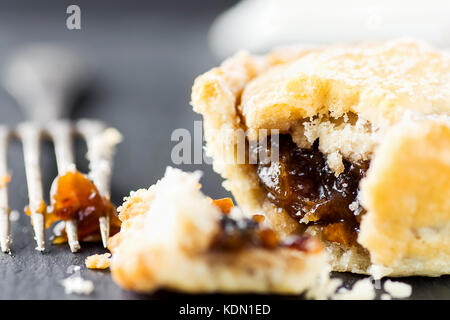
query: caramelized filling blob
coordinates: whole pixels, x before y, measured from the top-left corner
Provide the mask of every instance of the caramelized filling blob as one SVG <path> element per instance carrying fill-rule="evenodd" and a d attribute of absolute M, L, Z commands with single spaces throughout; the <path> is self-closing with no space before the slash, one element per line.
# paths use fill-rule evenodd
<path fill-rule="evenodd" d="M 100 216 L 109 216 L 111 228 L 110 233 L 111 235 L 119 231 L 120 225 L 120 220 L 116 217 L 115 208 L 107 198 L 101 196 L 96 186 L 84 175 L 77 171 L 68 171 L 65 175 L 58 177 L 56 188 L 54 193 L 51 197 L 51 204 L 47 211 L 46 220 L 46 228 L 50 227 L 55 222 L 61 220 L 71 220 L 73 219 L 77 221 L 78 237 L 82 239 L 90 235 L 99 235 L 99 222 L 98 220 Z M 61 243 L 63 238 L 56 241 Z"/>
<path fill-rule="evenodd" d="M 356 216 L 349 206 L 355 201 L 358 193 L 359 181 L 364 177 L 369 165 L 369 161 L 358 163 L 352 163 L 344 159 L 344 170 L 337 178 L 333 171 L 327 166 L 326 158 L 318 149 L 318 141 L 316 141 L 311 149 L 299 148 L 292 140 L 291 135 L 279 135 L 279 146 L 272 146 L 267 142 L 268 147 L 279 147 L 279 160 L 266 163 L 259 162 L 256 169 L 260 184 L 266 189 L 268 199 L 279 207 L 285 209 L 291 216 L 299 221 L 306 217 L 308 224 L 316 224 L 321 226 L 325 238 L 330 241 L 338 242 L 346 246 L 353 244 L 356 240 L 359 229 L 360 217 L 363 212 L 361 207 L 355 209 L 362 212 Z"/>

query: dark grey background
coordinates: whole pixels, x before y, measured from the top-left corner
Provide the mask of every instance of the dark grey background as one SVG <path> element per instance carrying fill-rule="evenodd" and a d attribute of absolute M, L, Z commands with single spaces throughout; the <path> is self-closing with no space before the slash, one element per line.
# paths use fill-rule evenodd
<path fill-rule="evenodd" d="M 90 90 L 80 100 L 72 115 L 73 119 L 85 117 L 102 119 L 122 132 L 125 140 L 118 147 L 112 184 L 112 199 L 117 205 L 132 190 L 151 185 L 163 175 L 166 166 L 171 164 L 170 151 L 175 143 L 170 141 L 171 132 L 177 128 L 193 129 L 193 121 L 201 119 L 189 107 L 190 90 L 195 77 L 218 63 L 208 50 L 207 41 L 207 31 L 215 16 L 235 2 L 226 0 L 178 1 L 16 1 L 0 1 L 0 76 L 5 60 L 23 45 L 42 42 L 65 45 L 85 56 L 95 77 Z M 47 246 L 46 252 L 42 254 L 34 250 L 35 245 L 29 218 L 21 214 L 20 220 L 12 223 L 12 256 L 0 254 L 0 299 L 73 299 L 86 298 L 73 295 L 66 296 L 59 281 L 67 277 L 66 270 L 69 265 L 82 265 L 82 276 L 95 282 L 95 291 L 88 299 L 171 298 L 173 294 L 162 292 L 152 296 L 143 296 L 123 291 L 112 282 L 109 272 L 87 270 L 84 266 L 84 259 L 87 255 L 104 251 L 99 245 L 84 244 L 81 253 L 71 254 L 67 246 Z M 18 142 L 11 144 L 9 155 L 10 169 L 13 177 L 10 187 L 10 206 L 21 212 L 27 201 L 27 195 L 21 146 Z M 450 284 L 449 277 L 435 278 L 410 278 L 405 280 L 414 284 L 414 298 L 450 299 Z M 229 194 L 221 188 L 221 178 L 207 165 L 184 165 L 183 170 L 204 170 L 203 188 L 207 194 L 213 197 L 223 197 Z M 0 87 L 0 122 L 13 125 L 24 119 L 15 102 Z M 45 191 L 56 174 L 56 166 L 51 145 L 46 142 L 43 147 L 42 166 Z M 79 4 L 82 12 L 82 30 L 66 30 L 66 9 L 69 4 Z M 77 159 L 81 170 L 85 172 L 87 165 L 84 157 L 85 149 L 83 143 L 76 143 Z M 343 275 L 349 284 L 358 276 Z"/>

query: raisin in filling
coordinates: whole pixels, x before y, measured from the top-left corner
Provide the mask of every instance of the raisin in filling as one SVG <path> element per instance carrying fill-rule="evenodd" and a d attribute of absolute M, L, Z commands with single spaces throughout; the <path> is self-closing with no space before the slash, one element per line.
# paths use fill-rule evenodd
<path fill-rule="evenodd" d="M 269 200 L 278 206 L 284 209 L 293 217 L 299 221 L 305 218 L 309 224 L 319 225 L 322 229 L 324 237 L 328 240 L 336 242 L 349 246 L 355 242 L 359 229 L 360 217 L 364 210 L 355 202 L 358 192 L 359 181 L 364 177 L 370 162 L 353 163 L 343 159 L 344 170 L 338 177 L 327 165 L 326 158 L 318 149 L 318 141 L 316 141 L 310 149 L 299 148 L 292 140 L 291 135 L 279 135 L 279 160 L 257 164 L 257 172 L 260 184 L 265 188 Z M 360 215 L 355 215 L 355 208 L 357 212 L 362 211 Z M 271 147 L 270 141 L 266 144 Z"/>
<path fill-rule="evenodd" d="M 214 239 L 212 247 L 217 249 L 228 250 L 233 250 L 240 249 L 244 247 L 263 247 L 272 248 L 277 245 L 278 240 L 275 234 L 269 230 L 265 231 L 260 229 L 258 223 L 251 219 L 246 218 L 246 219 L 235 220 L 227 215 L 223 215 L 220 220 L 220 230 Z"/>
<path fill-rule="evenodd" d="M 211 250 L 216 251 L 234 251 L 246 248 L 258 248 L 273 249 L 283 247 L 306 252 L 312 252 L 316 250 L 320 250 L 320 247 L 313 238 L 303 235 L 294 236 L 284 240 L 280 240 L 275 232 L 271 229 L 261 227 L 259 223 L 254 219 L 250 219 L 246 218 L 237 220 L 230 217 L 224 213 L 220 220 L 220 228 L 211 245 Z"/>

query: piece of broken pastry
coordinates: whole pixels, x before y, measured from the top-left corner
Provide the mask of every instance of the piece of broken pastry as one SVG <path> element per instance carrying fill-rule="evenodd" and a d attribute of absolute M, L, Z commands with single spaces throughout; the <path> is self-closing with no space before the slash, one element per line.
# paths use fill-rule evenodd
<path fill-rule="evenodd" d="M 264 56 L 253 56 L 246 53 L 239 53 L 196 79 L 192 90 L 192 104 L 195 111 L 203 114 L 207 153 L 213 158 L 213 168 L 225 178 L 224 187 L 231 191 L 244 212 L 260 212 L 265 214 L 272 227 L 282 235 L 309 233 L 319 236 L 325 244 L 333 270 L 370 273 L 376 276 L 430 275 L 450 274 L 450 54 L 418 41 L 401 39 L 391 41 L 321 47 L 305 49 L 292 47 L 277 50 Z"/>
<path fill-rule="evenodd" d="M 293 236 L 282 240 L 261 221 L 262 216 L 245 218 L 237 207 L 233 207 L 231 199 L 211 200 L 200 191 L 200 172 L 188 173 L 169 167 L 166 171 L 164 178 L 148 189 L 142 189 L 132 193 L 119 209 L 119 217 L 122 221 L 121 231 L 109 240 L 108 247 L 113 254 L 110 267 L 114 281 L 125 289 L 143 292 L 151 292 L 158 289 L 167 289 L 192 293 L 229 292 L 278 293 L 287 294 L 318 291 L 328 280 L 329 267 L 320 242 L 310 236 Z"/>

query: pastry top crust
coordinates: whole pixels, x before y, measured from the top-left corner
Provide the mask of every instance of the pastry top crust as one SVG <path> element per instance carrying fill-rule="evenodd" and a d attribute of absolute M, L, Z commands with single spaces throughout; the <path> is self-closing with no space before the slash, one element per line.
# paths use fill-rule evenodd
<path fill-rule="evenodd" d="M 389 126 L 401 119 L 406 110 L 421 114 L 450 114 L 450 54 L 433 48 L 422 42 L 404 39 L 379 43 L 365 43 L 357 45 L 342 45 L 316 49 L 296 59 L 270 68 L 249 82 L 243 91 L 239 108 L 249 128 L 271 128 L 287 130 L 301 119 L 318 115 L 328 115 L 337 118 L 351 112 L 379 127 Z"/>

